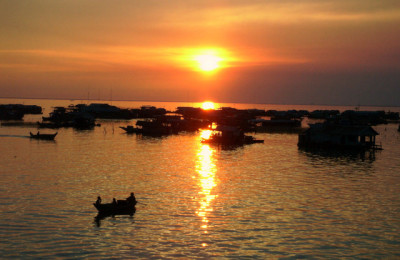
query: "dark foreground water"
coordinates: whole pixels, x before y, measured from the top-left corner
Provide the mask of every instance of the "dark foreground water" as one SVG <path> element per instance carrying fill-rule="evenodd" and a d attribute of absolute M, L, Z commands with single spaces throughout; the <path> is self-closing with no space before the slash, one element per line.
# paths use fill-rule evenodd
<path fill-rule="evenodd" d="M 229 150 L 201 144 L 200 133 L 189 133 L 158 138 L 127 135 L 118 127 L 134 123 L 125 121 L 101 121 L 102 126 L 92 131 L 76 131 L 72 129 L 59 129 L 55 142 L 32 140 L 27 137 L 34 127 L 0 127 L 0 258 L 84 258 L 88 259 L 109 258 L 131 259 L 136 258 L 238 258 L 243 259 L 296 258 L 400 258 L 400 135 L 395 124 L 374 127 L 380 134 L 378 141 L 382 143 L 383 151 L 358 155 L 298 151 L 296 134 L 282 134 L 260 133 L 255 137 L 266 140 L 264 144 L 255 144 Z M 127 197 L 132 190 L 140 202 L 134 215 L 110 217 L 95 222 L 96 210 L 92 204 L 100 194 L 104 201 Z M 47 106 L 47 114 L 52 105 L 69 104 L 67 101 L 32 100 L 27 103 Z M 169 103 L 165 107 L 178 105 Z M 38 117 L 31 116 L 32 122 Z"/>

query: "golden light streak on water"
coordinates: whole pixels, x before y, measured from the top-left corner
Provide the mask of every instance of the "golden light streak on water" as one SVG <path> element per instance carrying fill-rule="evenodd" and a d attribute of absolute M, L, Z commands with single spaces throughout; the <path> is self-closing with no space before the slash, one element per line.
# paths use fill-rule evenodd
<path fill-rule="evenodd" d="M 198 172 L 199 176 L 198 182 L 201 189 L 198 194 L 201 196 L 200 205 L 196 213 L 201 219 L 202 223 L 201 227 L 204 233 L 207 233 L 209 219 L 207 217 L 208 213 L 213 211 L 211 204 L 213 200 L 218 196 L 213 194 L 212 193 L 212 189 L 217 185 L 215 180 L 216 172 L 216 167 L 213 161 L 213 150 L 207 145 L 200 145 L 197 155 L 196 171 Z M 202 134 L 208 131 L 208 130 L 202 132 Z"/>
<path fill-rule="evenodd" d="M 209 139 L 213 131 L 211 130 L 202 130 L 201 134 L 201 138 L 204 139 Z"/>
<path fill-rule="evenodd" d="M 400 197 L 398 192 L 400 188 L 400 136 L 397 123 L 375 126 L 384 150 L 368 154 L 350 154 L 327 151 L 302 151 L 297 148 L 298 135 L 291 133 L 257 133 L 258 138 L 267 140 L 264 145 L 251 145 L 229 149 L 200 144 L 200 133 L 185 133 L 159 138 L 127 135 L 118 126 L 125 126 L 126 122 L 101 120 L 101 126 L 89 131 L 79 131 L 69 128 L 60 128 L 54 142 L 30 140 L 28 133 L 37 131 L 35 126 L 0 126 L 0 254 L 2 259 L 40 259 L 45 258 L 106 259 L 159 258 L 221 259 L 230 258 L 244 259 L 309 258 L 347 258 L 398 259 L 400 254 Z M 106 201 L 127 197 L 133 190 L 139 201 L 135 215 L 108 217 L 96 223 L 97 210 L 91 205 L 99 194 Z M 325 109 L 346 111 L 354 107 L 291 106 L 244 104 L 221 104 L 220 107 L 234 107 L 238 109 L 305 110 Z M 79 104 L 82 100 L 25 100 L 3 99 L 3 104 L 21 104 L 44 105 L 46 117 L 56 106 L 67 106 L 72 103 Z M 172 110 L 181 106 L 194 106 L 194 103 L 150 102 L 145 104 Z M 141 107 L 142 102 L 112 101 L 114 106 L 131 108 Z M 38 122 L 43 115 L 26 115 L 23 123 Z M 361 107 L 365 111 L 383 110 L 400 112 L 399 108 Z"/>

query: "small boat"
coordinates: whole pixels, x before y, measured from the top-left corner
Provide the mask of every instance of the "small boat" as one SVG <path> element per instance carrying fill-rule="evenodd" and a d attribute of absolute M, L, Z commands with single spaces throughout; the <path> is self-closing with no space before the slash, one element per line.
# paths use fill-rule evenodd
<path fill-rule="evenodd" d="M 139 133 L 140 131 L 139 129 L 132 126 L 133 125 L 128 125 L 125 127 L 122 126 L 118 127 L 126 131 L 127 134 Z"/>
<path fill-rule="evenodd" d="M 240 129 L 236 127 L 226 126 L 217 126 L 217 127 L 208 139 L 203 139 L 202 138 L 201 143 L 211 144 L 226 145 L 232 145 L 230 146 L 241 145 L 259 143 L 264 143 L 264 140 L 260 140 L 256 139 L 252 136 L 244 135 L 244 132 Z"/>
<path fill-rule="evenodd" d="M 152 136 L 160 136 L 173 134 L 173 130 L 171 122 L 165 121 L 162 117 L 158 117 L 153 119 L 147 120 L 143 120 L 137 121 L 136 125 L 136 129 L 137 133 L 139 133 L 143 135 Z"/>
<path fill-rule="evenodd" d="M 96 203 L 93 203 L 94 207 L 98 210 L 99 214 L 106 215 L 112 215 L 125 214 L 134 213 L 136 209 L 135 208 L 135 204 L 136 206 L 137 202 L 135 198 L 130 197 L 124 200 L 116 200 L 114 199 L 112 203 L 101 203 L 101 200 L 97 199 Z"/>
<path fill-rule="evenodd" d="M 30 137 L 35 139 L 50 140 L 54 140 L 55 136 L 56 138 L 57 132 L 53 134 L 42 134 L 38 132 L 37 134 L 32 134 L 34 133 L 30 132 Z"/>

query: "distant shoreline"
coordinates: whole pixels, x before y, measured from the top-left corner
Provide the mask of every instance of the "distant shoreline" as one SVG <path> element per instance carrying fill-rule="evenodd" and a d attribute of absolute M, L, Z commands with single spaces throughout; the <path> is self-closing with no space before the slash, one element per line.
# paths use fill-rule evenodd
<path fill-rule="evenodd" d="M 205 101 L 163 101 L 157 100 L 159 101 L 151 100 L 117 100 L 95 99 L 83 99 L 77 98 L 73 99 L 69 98 L 40 98 L 34 97 L 36 98 L 20 97 L 0 97 L 0 99 L 11 99 L 34 100 L 46 100 L 75 101 L 79 100 L 83 101 L 87 101 L 116 102 L 142 102 L 147 103 L 145 102 L 166 103 L 201 103 Z M 387 107 L 400 108 L 400 105 L 347 105 L 319 104 L 292 104 L 270 103 L 258 103 L 236 102 L 221 102 L 213 101 L 214 103 L 221 104 L 243 104 L 266 105 L 274 105 L 289 106 L 291 105 L 296 106 L 314 106 L 318 107 L 319 106 L 342 107 L 380 107 L 384 108 Z"/>

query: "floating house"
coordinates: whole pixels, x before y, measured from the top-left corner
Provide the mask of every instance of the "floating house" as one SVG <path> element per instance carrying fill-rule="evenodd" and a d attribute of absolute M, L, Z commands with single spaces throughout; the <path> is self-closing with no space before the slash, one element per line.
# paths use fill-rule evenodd
<path fill-rule="evenodd" d="M 133 133 L 145 135 L 155 136 L 170 135 L 178 132 L 174 129 L 172 122 L 168 120 L 163 116 L 159 116 L 159 117 L 137 121 L 136 123 L 136 127 L 130 126 L 124 127 L 120 127 L 128 133 Z"/>
<path fill-rule="evenodd" d="M 42 122 L 37 122 L 40 128 L 52 128 L 69 127 L 73 127 L 77 129 L 83 130 L 88 129 L 93 129 L 95 125 L 95 119 L 93 115 L 87 112 L 82 112 L 79 108 L 79 106 L 72 106 L 72 105 L 67 108 L 61 107 L 55 107 L 53 112 L 49 113 L 49 117 L 42 117 Z"/>
<path fill-rule="evenodd" d="M 336 148 L 351 149 L 364 150 L 373 149 L 377 150 L 382 149 L 380 145 L 376 145 L 376 137 L 378 134 L 371 126 L 347 125 L 336 124 L 330 123 L 317 123 L 309 126 L 311 127 L 299 135 L 298 146 L 300 148 Z"/>
<path fill-rule="evenodd" d="M 22 120 L 25 114 L 41 114 L 43 109 L 39 106 L 33 105 L 11 104 L 0 104 L 0 120 Z"/>

